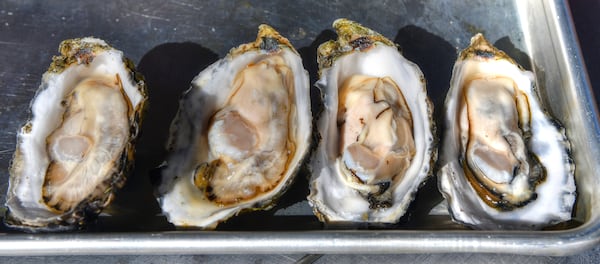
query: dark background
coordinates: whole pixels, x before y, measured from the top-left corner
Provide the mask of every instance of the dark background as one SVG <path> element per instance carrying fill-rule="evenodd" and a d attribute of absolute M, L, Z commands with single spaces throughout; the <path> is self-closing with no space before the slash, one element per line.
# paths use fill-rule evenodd
<path fill-rule="evenodd" d="M 573 20 L 577 33 L 581 50 L 582 51 L 590 82 L 594 92 L 597 103 L 600 92 L 600 1 L 594 0 L 569 0 Z"/>

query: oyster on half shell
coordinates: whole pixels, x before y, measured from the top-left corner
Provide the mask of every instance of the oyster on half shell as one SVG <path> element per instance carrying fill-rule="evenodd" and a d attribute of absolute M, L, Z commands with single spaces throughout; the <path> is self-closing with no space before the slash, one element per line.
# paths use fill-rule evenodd
<path fill-rule="evenodd" d="M 96 215 L 110 203 L 116 190 L 124 184 L 126 175 L 133 165 L 134 143 L 137 136 L 147 95 L 145 85 L 140 75 L 136 74 L 132 62 L 122 56 L 122 52 L 114 49 L 100 39 L 92 38 L 64 40 L 59 49 L 61 56 L 54 57 L 49 69 L 43 76 L 41 84 L 31 104 L 31 119 L 18 133 L 16 150 L 10 168 L 10 179 L 6 204 L 8 209 L 5 221 L 8 226 L 29 231 L 52 231 L 74 229 L 84 224 L 87 216 Z"/>
<path fill-rule="evenodd" d="M 564 130 L 545 112 L 536 93 L 533 73 L 524 70 L 503 52 L 492 46 L 480 33 L 471 38 L 471 45 L 461 52 L 453 70 L 451 85 L 445 101 L 446 113 L 446 127 L 440 160 L 439 181 L 440 190 L 448 202 L 449 209 L 454 220 L 479 229 L 536 229 L 570 219 L 575 198 L 574 165 L 569 156 L 570 145 L 565 136 Z"/>
<path fill-rule="evenodd" d="M 232 49 L 227 56 L 202 71 L 192 82 L 192 86 L 183 96 L 178 113 L 171 127 L 171 135 L 168 146 L 170 153 L 162 170 L 161 182 L 158 188 L 158 199 L 164 213 L 170 222 L 177 226 L 186 227 L 213 228 L 219 223 L 243 210 L 255 210 L 269 208 L 291 183 L 302 162 L 310 144 L 311 122 L 310 99 L 308 77 L 299 55 L 286 38 L 267 25 L 260 25 L 256 41 Z"/>
<path fill-rule="evenodd" d="M 405 212 L 419 186 L 430 173 L 436 154 L 432 116 L 433 108 L 427 95 L 424 77 L 418 66 L 404 58 L 393 43 L 378 33 L 346 19 L 339 19 L 332 23 L 338 34 L 338 40 L 326 42 L 318 48 L 318 60 L 321 78 L 316 84 L 323 94 L 324 110 L 317 124 L 320 142 L 312 157 L 310 165 L 312 173 L 308 200 L 318 218 L 325 222 L 351 222 L 396 223 Z"/>

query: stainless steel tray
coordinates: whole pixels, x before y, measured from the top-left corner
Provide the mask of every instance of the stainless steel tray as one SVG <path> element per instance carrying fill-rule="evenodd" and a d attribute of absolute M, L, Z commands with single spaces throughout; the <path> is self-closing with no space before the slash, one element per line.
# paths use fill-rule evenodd
<path fill-rule="evenodd" d="M 600 131 L 596 109 L 580 55 L 566 2 L 559 0 L 497 1 L 403 0 L 385 4 L 339 0 L 326 3 L 304 0 L 282 2 L 258 1 L 254 2 L 208 1 L 202 3 L 154 0 L 142 2 L 59 1 L 50 3 L 33 3 L 26 1 L 8 1 L 0 4 L 0 84 L 0 178 L 0 199 L 4 201 L 8 175 L 7 169 L 15 144 L 15 132 L 28 118 L 28 105 L 61 39 L 91 35 L 105 39 L 133 59 L 146 77 L 150 92 L 150 107 L 137 150 L 136 170 L 111 207 L 83 232 L 63 234 L 24 234 L 5 229 L 0 230 L 0 255 L 112 254 L 287 253 L 393 253 L 498 252 L 535 255 L 569 255 L 584 251 L 600 242 L 600 166 Z M 540 95 L 553 115 L 564 125 L 571 140 L 576 170 L 578 197 L 573 221 L 542 231 L 473 231 L 451 222 L 448 215 L 429 213 L 441 200 L 434 177 L 421 189 L 408 214 L 398 225 L 338 227 L 326 226 L 316 220 L 306 202 L 308 171 L 302 171 L 294 185 L 274 210 L 241 215 L 220 226 L 217 231 L 176 230 L 161 216 L 152 194 L 152 170 L 164 157 L 163 145 L 168 125 L 175 111 L 179 94 L 187 88 L 192 77 L 208 64 L 223 56 L 229 48 L 253 39 L 258 24 L 265 22 L 274 26 L 298 48 L 314 83 L 316 76 L 315 48 L 334 34 L 329 30 L 332 21 L 339 17 L 348 17 L 380 32 L 402 46 L 404 54 L 420 66 L 428 82 L 428 91 L 435 105 L 438 121 L 457 51 L 467 46 L 470 37 L 479 31 L 527 68 L 536 72 Z"/>

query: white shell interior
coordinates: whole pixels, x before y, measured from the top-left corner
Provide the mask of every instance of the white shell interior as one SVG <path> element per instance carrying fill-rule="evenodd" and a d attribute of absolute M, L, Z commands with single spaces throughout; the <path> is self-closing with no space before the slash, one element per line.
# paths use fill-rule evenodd
<path fill-rule="evenodd" d="M 304 70 L 300 56 L 286 48 L 282 48 L 277 55 L 282 57 L 294 74 L 295 104 L 295 120 L 290 130 L 296 144 L 296 151 L 282 180 L 275 188 L 252 199 L 238 203 L 224 206 L 209 201 L 204 194 L 193 184 L 195 168 L 201 163 L 210 162 L 207 135 L 209 120 L 216 111 L 221 109 L 229 96 L 233 81 L 237 73 L 251 63 L 259 61 L 270 54 L 260 50 L 251 50 L 234 57 L 228 56 L 205 69 L 192 82 L 192 87 L 185 94 L 180 104 L 179 112 L 172 125 L 172 130 L 169 144 L 172 148 L 170 155 L 167 159 L 167 165 L 163 170 L 158 199 L 164 213 L 170 222 L 177 226 L 193 226 L 205 228 L 213 228 L 220 222 L 225 220 L 244 209 L 267 206 L 289 184 L 291 179 L 297 171 L 310 144 L 311 126 L 310 94 L 308 80 L 308 73 Z"/>
<path fill-rule="evenodd" d="M 492 60 L 479 57 L 458 62 L 455 66 L 450 89 L 446 98 L 446 127 L 444 141 L 440 158 L 441 169 L 438 173 L 440 190 L 448 201 L 451 214 L 455 220 L 477 228 L 486 229 L 512 228 L 517 229 L 535 229 L 547 225 L 569 220 L 571 216 L 571 211 L 575 198 L 575 185 L 570 160 L 567 153 L 568 145 L 562 129 L 557 128 L 541 107 L 534 88 L 534 75 L 530 72 L 521 70 L 514 64 L 506 60 Z M 462 155 L 463 146 L 459 146 L 460 126 L 456 120 L 457 112 L 460 108 L 458 104 L 465 81 L 475 74 L 479 76 L 505 76 L 513 79 L 519 89 L 525 93 L 529 100 L 531 112 L 531 129 L 532 135 L 528 149 L 536 155 L 546 171 L 546 179 L 535 188 L 538 198 L 523 207 L 508 211 L 503 211 L 487 206 L 466 179 L 459 159 Z"/>
<path fill-rule="evenodd" d="M 26 125 L 18 134 L 18 147 L 23 159 L 19 167 L 15 169 L 16 175 L 11 175 L 11 179 L 6 203 L 14 217 L 29 225 L 36 226 L 42 226 L 47 222 L 52 222 L 61 216 L 56 214 L 43 203 L 42 192 L 46 170 L 50 162 L 47 151 L 46 139 L 60 124 L 65 108 L 61 106 L 61 101 L 80 82 L 89 78 L 101 78 L 108 75 L 113 80 L 116 74 L 120 76 L 124 89 L 134 109 L 138 106 L 143 98 L 137 87 L 131 78 L 131 72 L 124 66 L 122 51 L 111 49 L 98 53 L 90 64 L 73 64 L 60 73 L 48 72 L 44 74 L 41 86 L 31 104 L 32 117 L 28 124 L 31 130 L 27 132 Z M 96 43 L 106 45 L 104 41 L 93 38 L 83 38 L 82 42 Z"/>
<path fill-rule="evenodd" d="M 321 88 L 324 98 L 324 111 L 318 122 L 318 130 L 321 137 L 321 141 L 311 160 L 312 177 L 311 182 L 311 193 L 308 199 L 312 206 L 329 222 L 369 222 L 392 223 L 397 222 L 411 202 L 416 191 L 429 172 L 434 140 L 431 129 L 431 115 L 432 111 L 427 95 L 422 73 L 416 65 L 403 57 L 396 48 L 376 42 L 374 46 L 363 52 L 358 51 L 346 54 L 337 59 L 331 67 L 323 70 L 321 78 L 316 85 Z M 395 181 L 392 186 L 393 203 L 391 207 L 383 209 L 369 209 L 370 204 L 357 190 L 345 185 L 336 161 L 339 157 L 339 131 L 336 123 L 338 107 L 338 87 L 348 78 L 353 75 L 364 75 L 378 77 L 390 77 L 400 88 L 412 114 L 414 139 L 416 152 L 406 173 L 401 181 Z"/>

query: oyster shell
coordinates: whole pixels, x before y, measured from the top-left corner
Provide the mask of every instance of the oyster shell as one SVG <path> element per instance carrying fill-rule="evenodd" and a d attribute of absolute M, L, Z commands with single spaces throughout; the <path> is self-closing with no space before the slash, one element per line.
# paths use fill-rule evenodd
<path fill-rule="evenodd" d="M 43 76 L 41 84 L 31 104 L 32 119 L 18 132 L 16 150 L 10 168 L 10 180 L 6 203 L 8 210 L 5 222 L 9 226 L 30 231 L 75 229 L 84 224 L 87 216 L 97 214 L 110 203 L 116 190 L 125 182 L 125 176 L 133 164 L 134 144 L 138 131 L 146 98 L 145 85 L 140 75 L 136 74 L 132 63 L 122 56 L 122 52 L 114 49 L 100 39 L 92 38 L 64 40 L 59 49 L 61 56 L 54 57 L 49 69 Z"/>
<path fill-rule="evenodd" d="M 158 201 L 169 221 L 176 226 L 210 228 L 243 210 L 268 209 L 291 183 L 304 158 L 310 144 L 311 118 L 308 76 L 302 65 L 301 58 L 286 38 L 267 25 L 260 25 L 256 41 L 233 48 L 226 57 L 205 69 L 192 81 L 192 86 L 183 96 L 178 114 L 172 124 L 169 145 L 170 153 L 162 170 L 162 177 L 158 192 Z"/>
<path fill-rule="evenodd" d="M 381 35 L 355 22 L 344 19 L 339 19 L 332 23 L 338 34 L 338 40 L 324 43 L 318 48 L 318 59 L 321 79 L 316 83 L 324 96 L 324 111 L 317 123 L 317 129 L 321 140 L 312 158 L 309 202 L 318 218 L 325 222 L 355 222 L 396 223 L 405 212 L 419 186 L 430 173 L 436 154 L 432 116 L 433 108 L 427 95 L 424 77 L 418 66 L 404 58 L 393 43 Z"/>
<path fill-rule="evenodd" d="M 565 136 L 564 131 L 544 110 L 535 90 L 535 79 L 532 73 L 524 70 L 503 52 L 492 46 L 480 33 L 471 38 L 471 45 L 462 51 L 454 67 L 450 89 L 446 98 L 446 130 L 439 174 L 439 188 L 449 204 L 449 209 L 454 220 L 476 228 L 485 229 L 536 229 L 570 219 L 575 198 L 574 165 L 569 156 L 570 145 Z"/>

